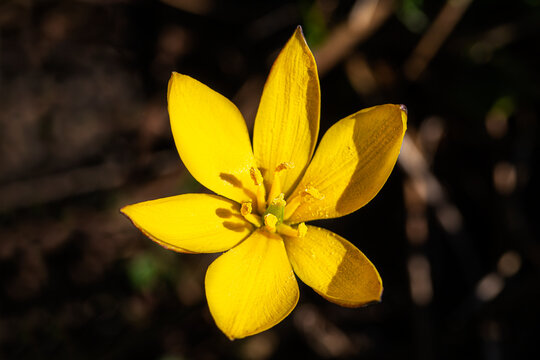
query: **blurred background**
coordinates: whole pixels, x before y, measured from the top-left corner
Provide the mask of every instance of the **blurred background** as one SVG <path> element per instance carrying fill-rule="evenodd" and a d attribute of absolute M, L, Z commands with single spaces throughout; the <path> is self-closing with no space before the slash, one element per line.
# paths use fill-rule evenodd
<path fill-rule="evenodd" d="M 331 359 L 537 359 L 540 330 L 540 227 L 536 186 L 539 182 L 540 0 L 494 1 L 356 0 L 246 1 L 191 0 L 134 1 L 92 0 L 65 1 L 1 0 L 0 5 L 0 359 L 286 359 L 290 358 Z M 382 303 L 359 309 L 346 309 L 327 302 L 302 283 L 299 305 L 286 320 L 265 333 L 231 343 L 214 325 L 204 297 L 204 273 L 216 255 L 182 255 L 163 249 L 139 233 L 117 210 L 125 204 L 183 193 L 206 191 L 187 173 L 176 152 L 166 113 L 166 85 L 172 70 L 191 75 L 232 100 L 252 126 L 261 91 L 271 64 L 298 24 L 302 26 L 319 65 L 322 96 L 321 135 L 336 121 L 363 108 L 385 103 L 404 103 L 409 108 L 409 127 L 398 165 L 380 194 L 364 208 L 344 218 L 318 222 L 352 241 L 376 264 L 385 285 Z"/>

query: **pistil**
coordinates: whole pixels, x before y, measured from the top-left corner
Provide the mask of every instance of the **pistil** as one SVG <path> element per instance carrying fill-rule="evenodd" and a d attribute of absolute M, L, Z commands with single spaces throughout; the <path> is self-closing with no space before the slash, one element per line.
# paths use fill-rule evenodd
<path fill-rule="evenodd" d="M 275 226 L 280 224 L 283 222 L 284 208 L 286 204 L 283 193 L 281 193 L 278 197 L 274 198 L 268 207 L 263 215 L 263 216 L 266 220 L 266 215 L 271 215 L 275 217 L 276 221 L 273 225 Z"/>

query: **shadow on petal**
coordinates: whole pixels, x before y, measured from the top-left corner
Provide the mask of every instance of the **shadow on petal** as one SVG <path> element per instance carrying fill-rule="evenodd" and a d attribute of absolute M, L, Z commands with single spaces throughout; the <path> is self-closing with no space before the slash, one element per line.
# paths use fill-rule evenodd
<path fill-rule="evenodd" d="M 375 267 L 365 255 L 355 246 L 347 240 L 328 230 L 308 225 L 308 231 L 305 237 L 298 238 L 290 237 L 284 237 L 287 253 L 295 272 L 301 280 L 312 288 L 318 293 L 330 301 L 346 307 L 357 307 L 379 301 L 382 291 L 382 281 Z"/>
<path fill-rule="evenodd" d="M 345 307 L 359 307 L 381 302 L 382 293 L 382 283 L 378 274 L 370 262 L 361 265 L 361 270 L 355 269 L 351 269 L 350 259 L 357 256 L 356 251 L 351 249 L 346 249 L 346 253 L 343 256 L 343 258 L 330 282 L 324 294 L 316 290 L 319 294 L 330 301 Z"/>
<path fill-rule="evenodd" d="M 252 191 L 248 189 L 243 186 L 241 181 L 235 176 L 231 174 L 225 173 L 223 173 L 223 172 L 219 174 L 220 179 L 228 183 L 234 187 L 239 188 L 241 188 L 246 195 L 247 196 L 251 199 L 255 199 L 256 197 L 255 193 Z"/>
<path fill-rule="evenodd" d="M 252 228 L 252 226 L 248 224 L 235 222 L 231 221 L 224 221 L 223 224 L 224 227 L 232 231 L 238 232 L 242 232 L 247 229 L 247 230 L 251 230 Z"/>
<path fill-rule="evenodd" d="M 222 208 L 217 208 L 215 212 L 218 217 L 223 218 L 231 218 L 233 215 L 232 211 L 228 209 Z"/>

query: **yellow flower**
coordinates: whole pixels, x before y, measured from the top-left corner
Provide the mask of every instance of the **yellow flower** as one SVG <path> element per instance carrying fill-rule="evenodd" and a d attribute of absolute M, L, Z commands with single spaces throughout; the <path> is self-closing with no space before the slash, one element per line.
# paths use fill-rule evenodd
<path fill-rule="evenodd" d="M 326 132 L 313 156 L 318 135 L 320 108 L 320 92 L 316 63 L 299 27 L 279 55 L 272 68 L 264 89 L 255 122 L 252 148 L 247 128 L 240 112 L 229 100 L 189 76 L 173 73 L 168 85 L 168 105 L 173 135 L 180 157 L 189 171 L 202 184 L 219 195 L 185 194 L 126 206 L 122 210 L 143 233 L 162 246 L 183 253 L 213 253 L 226 251 L 209 266 L 205 279 L 206 295 L 210 311 L 217 325 L 230 339 L 241 338 L 267 330 L 285 318 L 297 304 L 299 291 L 295 275 L 329 301 L 348 307 L 356 307 L 381 300 L 382 283 L 376 268 L 353 244 L 330 231 L 318 227 L 305 225 L 304 221 L 338 217 L 354 212 L 372 199 L 386 182 L 397 160 L 406 127 L 406 110 L 401 105 L 382 105 L 360 111 L 339 121 Z"/>

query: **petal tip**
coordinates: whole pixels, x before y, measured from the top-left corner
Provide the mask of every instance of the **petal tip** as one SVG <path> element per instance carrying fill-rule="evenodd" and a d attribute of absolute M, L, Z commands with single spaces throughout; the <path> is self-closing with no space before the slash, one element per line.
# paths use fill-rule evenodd
<path fill-rule="evenodd" d="M 129 214 L 129 208 L 133 205 L 126 205 L 119 209 L 119 212 L 125 216 L 129 218 L 130 217 Z"/>
<path fill-rule="evenodd" d="M 406 116 L 408 114 L 408 110 L 406 105 L 402 104 L 399 105 L 399 106 L 402 111 L 405 112 Z"/>
<path fill-rule="evenodd" d="M 177 83 L 182 81 L 191 80 L 195 80 L 195 79 L 188 75 L 183 74 L 175 71 L 172 71 L 171 74 L 169 81 L 169 91 L 172 83 L 175 82 Z"/>
<path fill-rule="evenodd" d="M 298 25 L 293 35 L 293 38 L 295 38 L 301 42 L 304 46 L 308 47 L 307 42 L 307 41 L 303 32 L 303 27 L 302 29 L 301 25 Z"/>
<path fill-rule="evenodd" d="M 176 80 L 186 75 L 183 75 L 175 71 L 172 71 L 171 74 L 169 81 L 169 88 L 171 84 L 171 83 Z"/>
<path fill-rule="evenodd" d="M 403 129 L 403 134 L 404 134 L 407 128 L 408 112 L 406 105 L 402 104 L 399 105 L 401 112 L 401 117 Z"/>
<path fill-rule="evenodd" d="M 177 71 L 172 71 L 171 74 L 169 81 L 169 90 L 170 88 L 172 83 L 174 82 L 176 83 L 188 80 L 196 80 L 191 77 L 191 76 L 176 72 Z"/>

